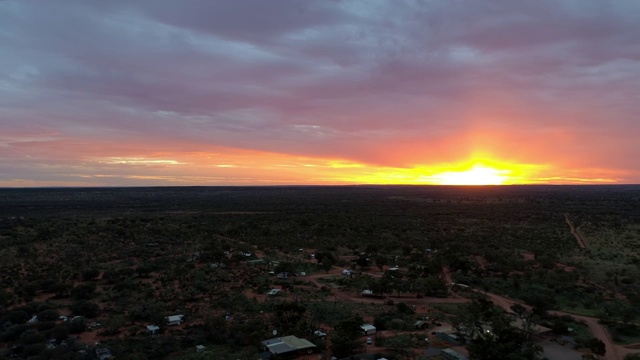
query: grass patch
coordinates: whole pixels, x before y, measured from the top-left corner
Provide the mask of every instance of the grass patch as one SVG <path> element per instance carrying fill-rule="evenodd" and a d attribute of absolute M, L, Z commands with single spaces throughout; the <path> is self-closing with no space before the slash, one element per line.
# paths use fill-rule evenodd
<path fill-rule="evenodd" d="M 602 321 L 602 324 L 605 325 L 611 334 L 614 342 L 625 345 L 631 344 L 640 343 L 640 328 L 637 324 L 616 322 L 612 321 Z"/>

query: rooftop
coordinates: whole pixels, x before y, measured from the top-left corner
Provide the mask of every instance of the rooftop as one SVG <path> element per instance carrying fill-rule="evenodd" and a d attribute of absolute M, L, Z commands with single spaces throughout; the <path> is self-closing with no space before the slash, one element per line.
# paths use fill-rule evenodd
<path fill-rule="evenodd" d="M 316 347 L 317 346 L 307 340 L 298 338 L 295 336 L 285 336 L 283 337 L 275 338 L 263 341 L 260 343 L 264 346 L 273 354 L 281 354 L 293 351 L 307 349 Z"/>

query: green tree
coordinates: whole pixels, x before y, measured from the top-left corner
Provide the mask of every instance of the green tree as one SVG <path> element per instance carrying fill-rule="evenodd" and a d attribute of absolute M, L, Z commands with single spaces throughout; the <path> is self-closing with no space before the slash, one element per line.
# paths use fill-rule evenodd
<path fill-rule="evenodd" d="M 370 262 L 367 256 L 365 255 L 360 255 L 358 259 L 356 261 L 357 265 L 361 267 L 361 269 L 365 269 L 369 267 L 370 263 Z"/>
<path fill-rule="evenodd" d="M 287 272 L 291 273 L 294 272 L 294 265 L 290 262 L 286 261 L 282 261 L 275 267 L 274 271 L 277 273 Z"/>
<path fill-rule="evenodd" d="M 331 335 L 331 345 L 333 353 L 338 357 L 346 357 L 356 352 L 361 345 L 356 341 L 360 336 L 362 332 L 360 327 L 363 321 L 361 316 L 353 315 L 336 324 L 334 331 Z"/>
<path fill-rule="evenodd" d="M 90 299 L 93 295 L 96 288 L 96 285 L 92 283 L 93 284 L 82 284 L 77 286 L 72 289 L 71 290 L 71 296 L 76 300 L 86 300 Z"/>
<path fill-rule="evenodd" d="M 592 338 L 587 341 L 587 346 L 589 347 L 590 351 L 597 355 L 604 356 L 606 352 L 606 347 L 604 343 L 600 339 L 596 338 Z"/>
<path fill-rule="evenodd" d="M 72 303 L 71 308 L 74 315 L 83 316 L 89 318 L 95 318 L 98 314 L 100 309 L 98 305 L 94 303 L 87 301 L 82 300 Z"/>
<path fill-rule="evenodd" d="M 386 256 L 380 255 L 378 256 L 377 256 L 375 260 L 376 266 L 382 271 L 384 266 L 388 264 L 388 259 Z"/>
<path fill-rule="evenodd" d="M 70 333 L 73 334 L 79 334 L 85 331 L 86 327 L 86 320 L 83 318 L 78 318 L 68 322 L 68 328 Z"/>
<path fill-rule="evenodd" d="M 298 302 L 284 302 L 277 305 L 275 311 L 277 318 L 277 322 L 279 330 L 284 333 L 296 333 L 306 329 L 307 325 L 305 316 L 306 308 Z"/>
<path fill-rule="evenodd" d="M 405 334 L 394 336 L 385 339 L 384 344 L 385 347 L 390 349 L 397 353 L 405 355 L 409 353 L 408 349 L 412 347 L 414 342 L 411 335 Z"/>
<path fill-rule="evenodd" d="M 471 356 L 474 360 L 490 360 L 494 359 L 517 360 L 531 360 L 538 359 L 542 349 L 528 340 L 526 333 L 512 326 L 511 322 L 512 318 L 501 309 L 495 306 L 490 300 L 479 298 L 464 306 L 454 319 L 452 323 L 457 330 L 464 335 L 469 342 L 468 349 Z"/>
<path fill-rule="evenodd" d="M 326 256 L 322 258 L 322 261 L 320 266 L 327 274 L 333 266 L 333 262 L 331 258 L 327 256 Z"/>
<path fill-rule="evenodd" d="M 40 312 L 38 315 L 38 320 L 41 321 L 54 321 L 58 319 L 59 315 L 59 313 L 55 310 L 47 310 Z"/>

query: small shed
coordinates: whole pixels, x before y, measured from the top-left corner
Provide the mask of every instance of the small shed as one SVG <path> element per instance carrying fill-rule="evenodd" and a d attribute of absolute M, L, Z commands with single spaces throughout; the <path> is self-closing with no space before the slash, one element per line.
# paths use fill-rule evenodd
<path fill-rule="evenodd" d="M 370 324 L 362 324 L 360 327 L 364 333 L 365 335 L 369 335 L 377 333 L 376 332 L 376 327 Z"/>
<path fill-rule="evenodd" d="M 414 327 L 417 329 L 426 329 L 430 326 L 429 325 L 426 321 L 422 320 L 418 320 L 414 323 Z"/>
<path fill-rule="evenodd" d="M 197 345 L 196 347 L 196 351 L 197 353 L 201 353 L 205 351 L 206 349 L 206 347 L 202 345 Z"/>
<path fill-rule="evenodd" d="M 147 327 L 146 325 L 147 333 L 153 335 L 160 333 L 160 328 L 156 325 L 148 325 Z"/>
<path fill-rule="evenodd" d="M 272 289 L 268 292 L 267 293 L 268 296 L 277 296 L 282 294 L 282 289 L 274 289 L 276 288 Z"/>
<path fill-rule="evenodd" d="M 183 321 L 184 315 L 174 315 L 166 317 L 165 318 L 166 324 L 170 326 L 176 325 L 180 325 Z"/>

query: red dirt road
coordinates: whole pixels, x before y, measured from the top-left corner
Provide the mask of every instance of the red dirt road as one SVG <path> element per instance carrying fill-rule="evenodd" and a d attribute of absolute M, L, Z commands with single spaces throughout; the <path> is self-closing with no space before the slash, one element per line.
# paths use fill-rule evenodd
<path fill-rule="evenodd" d="M 621 360 L 625 354 L 635 352 L 620 345 L 616 345 L 612 340 L 611 336 L 605 328 L 599 323 L 597 318 L 595 318 L 558 311 L 549 311 L 550 314 L 561 316 L 568 315 L 579 321 L 583 322 L 588 326 L 594 337 L 602 340 L 606 348 L 606 352 L 602 359 L 605 360 Z M 509 312 L 512 305 L 517 303 L 530 310 L 531 307 L 521 302 L 494 294 L 476 290 L 476 291 L 485 295 L 491 299 L 496 304 Z"/>
<path fill-rule="evenodd" d="M 575 237 L 577 241 L 579 246 L 584 249 L 586 246 L 585 242 L 575 228 L 573 222 L 569 219 L 569 214 L 565 214 L 565 219 L 570 228 L 570 230 L 571 234 Z"/>

